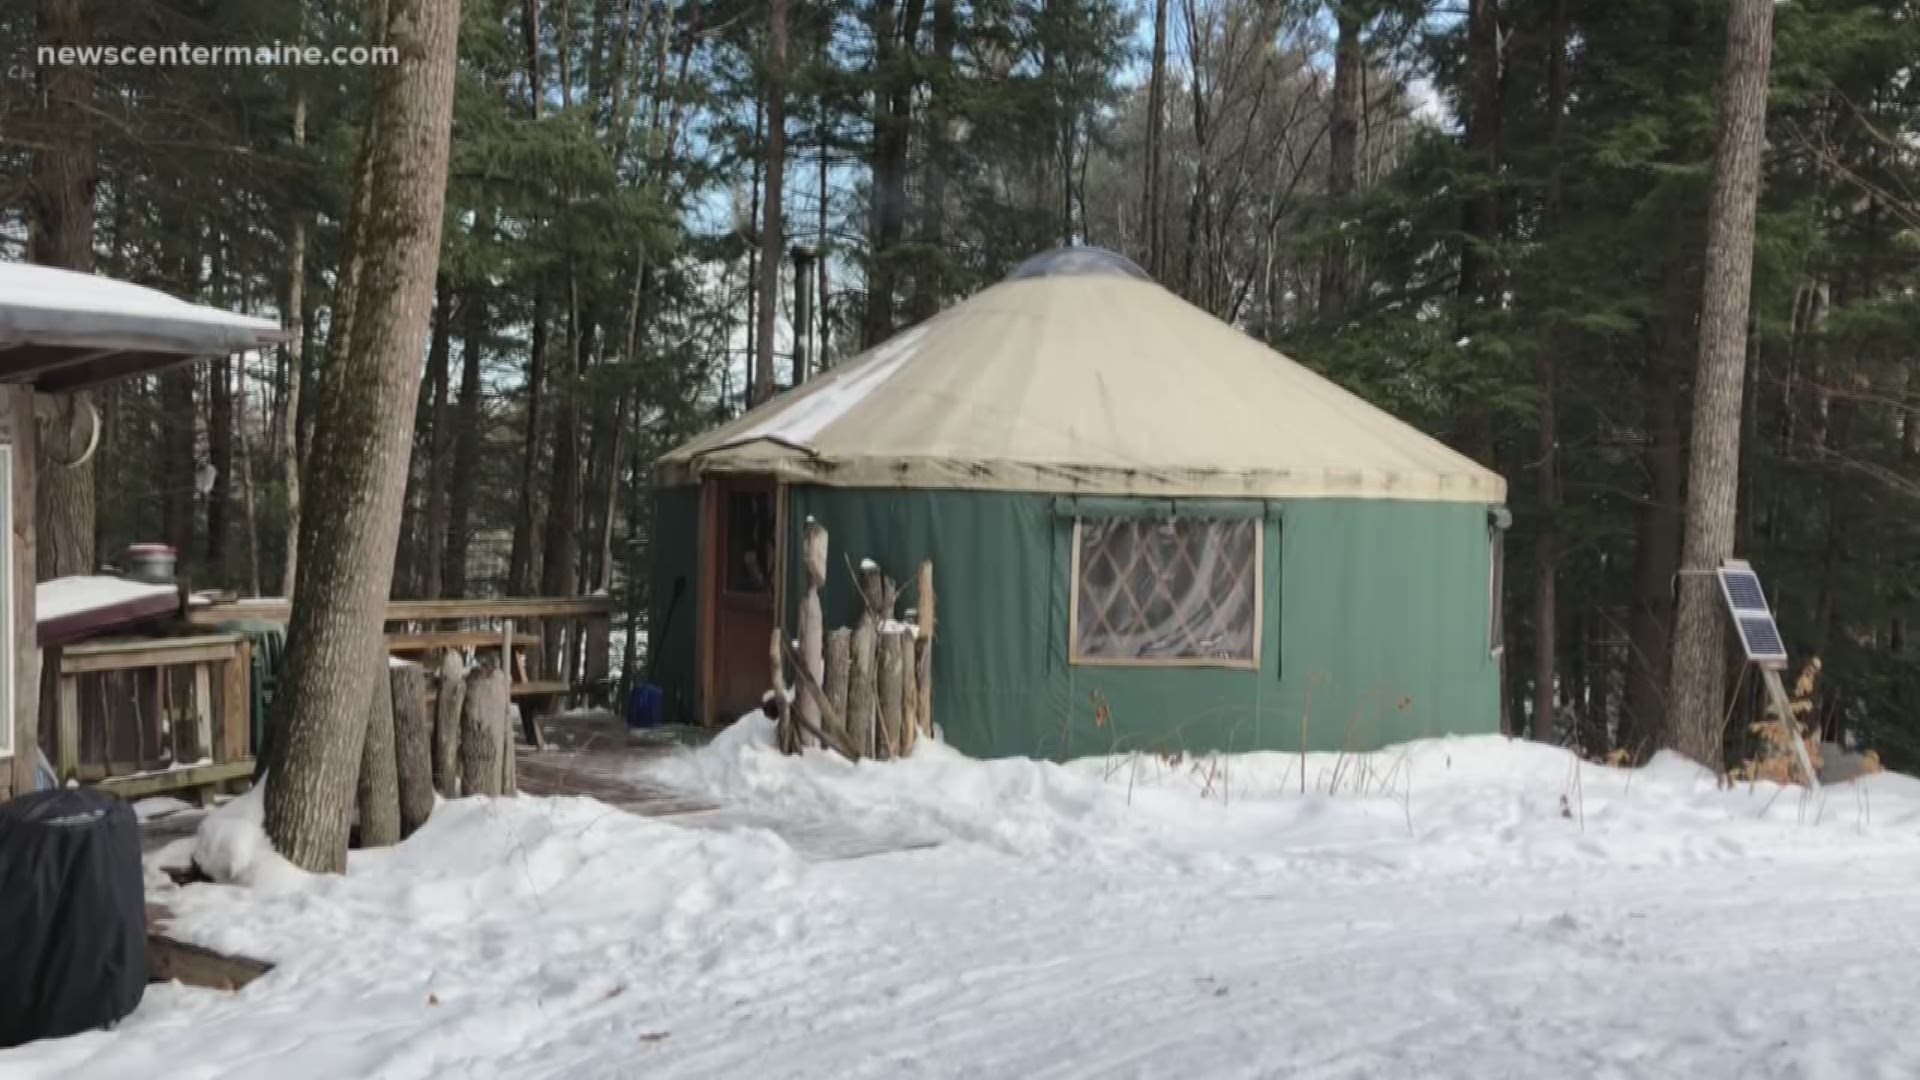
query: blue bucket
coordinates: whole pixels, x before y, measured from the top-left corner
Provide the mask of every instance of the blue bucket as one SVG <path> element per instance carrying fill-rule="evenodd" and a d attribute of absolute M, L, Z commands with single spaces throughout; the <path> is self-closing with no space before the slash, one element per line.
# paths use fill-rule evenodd
<path fill-rule="evenodd" d="M 654 728 L 660 726 L 663 697 L 661 689 L 653 685 L 639 685 L 634 688 L 630 695 L 627 712 L 627 727 L 634 729 Z"/>

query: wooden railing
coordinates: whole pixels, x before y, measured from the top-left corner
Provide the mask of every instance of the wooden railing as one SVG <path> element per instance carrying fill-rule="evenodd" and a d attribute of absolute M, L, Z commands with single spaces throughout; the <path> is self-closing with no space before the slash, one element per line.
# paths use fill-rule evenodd
<path fill-rule="evenodd" d="M 483 653 L 510 672 L 514 697 L 546 699 L 554 704 L 575 697 L 603 703 L 611 699 L 610 660 L 612 597 L 602 596 L 389 601 L 383 620 L 390 653 L 412 659 L 447 647 Z M 241 619 L 286 623 L 290 606 L 285 598 L 248 598 L 192 608 L 188 618 L 198 625 L 215 626 Z"/>
<path fill-rule="evenodd" d="M 254 764 L 252 740 L 251 645 L 243 635 L 207 633 L 175 638 L 103 639 L 59 647 L 57 696 L 51 704 L 52 730 L 48 756 L 60 780 L 93 783 L 131 799 L 168 791 L 199 788 L 252 775 Z"/>

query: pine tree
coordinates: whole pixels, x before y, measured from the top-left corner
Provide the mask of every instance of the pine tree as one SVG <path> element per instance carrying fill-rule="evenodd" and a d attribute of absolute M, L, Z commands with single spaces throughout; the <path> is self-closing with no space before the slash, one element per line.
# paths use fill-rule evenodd
<path fill-rule="evenodd" d="M 1773 0 L 1737 0 L 1730 7 L 1714 190 L 1708 218 L 1707 250 L 1689 469 L 1686 538 L 1681 567 L 1669 699 L 1672 747 L 1716 770 L 1722 764 L 1724 663 L 1725 658 L 1719 598 L 1711 572 L 1733 554 L 1755 214 L 1765 129 L 1768 73 L 1772 47 Z"/>
<path fill-rule="evenodd" d="M 294 594 L 285 668 L 275 706 L 280 739 L 266 798 L 266 831 L 277 849 L 297 866 L 314 871 L 344 871 L 347 829 L 369 700 L 384 678 L 382 618 L 397 548 L 409 439 L 420 372 L 418 358 L 431 310 L 446 188 L 459 16 L 459 0 L 390 0 L 383 36 L 399 50 L 400 62 L 378 81 L 363 148 L 365 186 L 347 240 L 349 323 L 317 404 L 302 563 Z"/>

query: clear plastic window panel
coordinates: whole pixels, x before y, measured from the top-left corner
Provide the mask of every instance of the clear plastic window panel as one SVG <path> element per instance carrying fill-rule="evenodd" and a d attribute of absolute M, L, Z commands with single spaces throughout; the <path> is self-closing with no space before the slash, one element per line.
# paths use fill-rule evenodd
<path fill-rule="evenodd" d="M 1256 520 L 1111 518 L 1080 521 L 1075 659 L 1136 662 L 1181 661 L 1254 662 L 1257 608 L 1255 567 L 1260 523 Z"/>

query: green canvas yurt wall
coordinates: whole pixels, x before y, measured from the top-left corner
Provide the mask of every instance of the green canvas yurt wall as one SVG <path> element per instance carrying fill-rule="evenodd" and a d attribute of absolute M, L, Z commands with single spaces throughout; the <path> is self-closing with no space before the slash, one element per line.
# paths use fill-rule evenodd
<path fill-rule="evenodd" d="M 904 581 L 924 557 L 934 560 L 939 619 L 934 656 L 935 718 L 954 747 L 977 756 L 1025 755 L 1058 758 L 1132 750 L 1296 749 L 1304 720 L 1310 749 L 1369 748 L 1440 733 L 1498 731 L 1497 664 L 1488 645 L 1490 526 L 1486 506 L 1345 500 L 1256 501 L 1080 500 L 1023 494 L 797 487 L 791 492 L 793 520 L 812 517 L 826 527 L 835 550 L 854 559 L 872 558 Z M 1261 657 L 1258 669 L 1093 666 L 1068 663 L 1072 525 L 1075 512 L 1166 514 L 1257 517 L 1264 521 Z M 829 626 L 851 624 L 859 604 L 843 559 L 835 554 L 825 604 Z M 1095 696 L 1106 703 L 1111 722 L 1095 727 Z"/>
<path fill-rule="evenodd" d="M 664 717 L 674 723 L 696 723 L 697 632 L 701 602 L 699 591 L 700 488 L 685 486 L 656 489 L 652 494 L 649 522 L 649 604 L 646 660 L 653 674 L 652 682 L 662 689 Z"/>
<path fill-rule="evenodd" d="M 814 518 L 828 530 L 832 549 L 824 605 L 828 626 L 851 625 L 859 610 L 846 559 L 871 558 L 904 581 L 924 558 L 934 560 L 939 619 L 934 656 L 935 718 L 954 747 L 977 756 L 1025 755 L 1058 758 L 1134 750 L 1296 749 L 1304 736 L 1309 749 L 1368 749 L 1428 735 L 1498 731 L 1498 666 L 1490 647 L 1492 530 L 1487 505 L 1369 500 L 1093 500 L 1018 493 L 793 487 L 789 495 L 792 521 Z M 1086 666 L 1067 662 L 1073 516 L 1077 513 L 1258 517 L 1264 522 L 1261 657 L 1258 669 Z M 661 684 L 689 720 L 693 693 L 692 614 L 684 600 L 675 631 L 662 640 Z M 678 521 L 691 533 L 698 525 L 696 488 L 660 491 L 656 537 Z M 656 562 L 656 595 L 664 573 L 698 579 L 694 554 L 678 545 L 671 559 Z M 804 582 L 789 580 L 788 627 Z M 1095 726 L 1095 699 L 1106 702 L 1110 722 Z M 796 538 L 788 565 L 800 565 Z"/>

